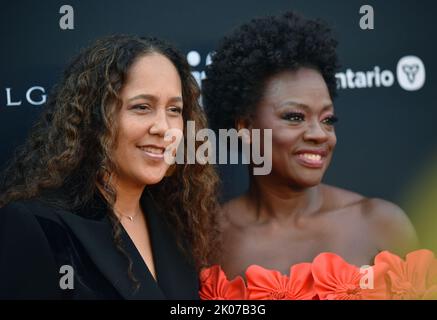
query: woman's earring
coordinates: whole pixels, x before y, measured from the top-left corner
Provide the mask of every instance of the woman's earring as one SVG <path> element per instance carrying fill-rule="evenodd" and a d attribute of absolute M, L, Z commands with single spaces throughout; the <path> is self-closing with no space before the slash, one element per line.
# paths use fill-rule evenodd
<path fill-rule="evenodd" d="M 102 165 L 103 176 L 103 180 L 104 182 L 103 187 L 104 191 L 109 192 L 112 190 L 112 180 L 113 176 L 112 172 L 111 172 L 104 167 Z"/>

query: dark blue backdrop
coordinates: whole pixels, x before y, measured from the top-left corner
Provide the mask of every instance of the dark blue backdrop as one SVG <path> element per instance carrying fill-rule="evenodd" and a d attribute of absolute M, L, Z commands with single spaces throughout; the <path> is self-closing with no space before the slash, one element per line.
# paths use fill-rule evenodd
<path fill-rule="evenodd" d="M 252 17 L 279 13 L 293 8 L 310 17 L 320 17 L 328 21 L 334 28 L 340 42 L 339 52 L 342 64 L 342 72 L 373 71 L 377 68 L 386 75 L 392 73 L 391 85 L 368 88 L 342 88 L 335 103 L 340 122 L 337 128 L 338 144 L 332 165 L 326 177 L 326 182 L 371 196 L 386 198 L 408 208 L 427 191 L 437 196 L 436 184 L 426 180 L 435 167 L 437 140 L 437 82 L 437 48 L 435 41 L 437 4 L 433 1 L 393 0 L 364 1 L 350 0 L 346 1 L 304 0 L 289 1 L 275 0 L 263 1 L 243 0 L 199 1 L 96 0 L 92 1 L 20 1 L 1 3 L 0 16 L 2 47 L 0 55 L 0 166 L 4 165 L 16 146 L 23 142 L 29 129 L 42 108 L 31 103 L 40 101 L 58 79 L 65 65 L 80 49 L 99 37 L 113 33 L 126 33 L 155 35 L 174 42 L 185 54 L 195 50 L 200 56 L 200 63 L 192 69 L 201 76 L 207 54 L 212 51 L 220 38 L 234 27 Z M 426 78 L 423 88 L 408 92 L 399 85 L 396 70 L 398 62 L 403 56 L 416 55 L 424 63 Z M 244 169 L 238 166 L 221 166 L 227 199 L 243 191 L 247 183 Z M 359 8 L 364 4 L 372 5 L 375 16 L 375 30 L 361 30 Z M 60 6 L 70 4 L 74 10 L 74 30 L 62 30 L 59 26 Z M 423 190 L 422 185 L 431 185 Z"/>

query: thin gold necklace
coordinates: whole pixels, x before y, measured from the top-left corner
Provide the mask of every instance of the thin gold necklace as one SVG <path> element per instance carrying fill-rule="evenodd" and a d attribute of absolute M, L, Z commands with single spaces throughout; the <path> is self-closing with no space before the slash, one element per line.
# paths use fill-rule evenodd
<path fill-rule="evenodd" d="M 120 219 L 121 221 L 121 218 L 126 218 L 130 220 L 132 223 L 138 214 L 138 212 L 134 215 L 128 215 L 122 214 L 116 210 L 114 208 L 114 212 L 115 212 L 117 216 L 121 217 Z"/>

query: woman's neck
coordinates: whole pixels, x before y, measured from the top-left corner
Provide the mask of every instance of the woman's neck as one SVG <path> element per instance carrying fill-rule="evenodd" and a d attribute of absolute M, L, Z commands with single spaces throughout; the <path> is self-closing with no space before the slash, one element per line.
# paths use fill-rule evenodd
<path fill-rule="evenodd" d="M 318 212 L 322 205 L 322 197 L 319 185 L 307 188 L 297 188 L 290 185 L 282 184 L 268 176 L 252 176 L 248 196 L 250 203 L 254 204 L 257 220 L 264 221 L 274 221 L 283 222 L 289 220 L 290 218 L 294 220 L 305 215 Z"/>
<path fill-rule="evenodd" d="M 116 193 L 116 197 L 114 205 L 114 209 L 118 214 L 126 216 L 135 216 L 141 212 L 140 200 L 145 187 L 137 184 L 127 183 L 120 179 L 114 178 L 112 180 L 112 186 L 115 190 Z M 99 188 L 101 191 L 103 189 Z"/>

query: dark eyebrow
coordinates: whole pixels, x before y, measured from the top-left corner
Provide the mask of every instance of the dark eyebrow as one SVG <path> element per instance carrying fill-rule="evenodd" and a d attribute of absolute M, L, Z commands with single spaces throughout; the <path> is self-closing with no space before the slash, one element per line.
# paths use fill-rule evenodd
<path fill-rule="evenodd" d="M 142 94 L 138 95 L 128 99 L 128 102 L 141 99 L 150 100 L 155 102 L 159 99 L 156 96 L 148 94 Z M 182 97 L 178 96 L 174 97 L 173 96 L 170 100 L 173 102 L 183 102 L 183 101 Z"/>
<path fill-rule="evenodd" d="M 176 97 L 172 97 L 170 100 L 173 102 L 183 102 L 183 101 L 182 97 L 178 96 Z"/>
<path fill-rule="evenodd" d="M 131 102 L 132 101 L 141 99 L 152 100 L 154 101 L 158 99 L 155 96 L 146 94 L 141 94 L 139 95 L 138 95 L 128 99 L 128 102 Z"/>
<path fill-rule="evenodd" d="M 311 108 L 308 105 L 300 103 L 290 100 L 288 100 L 280 105 L 280 107 L 289 105 L 299 107 L 306 110 L 307 112 L 310 111 Z M 324 106 L 321 111 L 323 112 L 324 111 L 329 109 L 333 109 L 334 107 L 332 103 L 331 103 Z"/>

